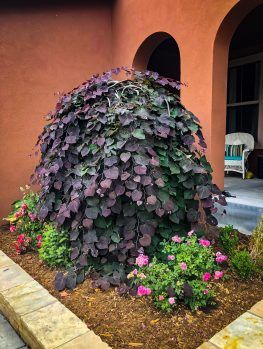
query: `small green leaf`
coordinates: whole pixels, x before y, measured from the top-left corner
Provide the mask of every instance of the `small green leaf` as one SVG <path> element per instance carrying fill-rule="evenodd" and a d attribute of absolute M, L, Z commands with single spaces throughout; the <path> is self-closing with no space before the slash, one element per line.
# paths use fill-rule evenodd
<path fill-rule="evenodd" d="M 133 137 L 137 138 L 138 139 L 145 139 L 145 135 L 141 129 L 137 129 L 132 132 Z"/>

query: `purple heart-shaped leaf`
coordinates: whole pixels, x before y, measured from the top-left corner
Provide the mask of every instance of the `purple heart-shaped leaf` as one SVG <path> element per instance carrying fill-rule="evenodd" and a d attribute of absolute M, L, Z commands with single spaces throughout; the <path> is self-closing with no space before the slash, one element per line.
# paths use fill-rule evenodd
<path fill-rule="evenodd" d="M 93 220 L 88 218 L 86 219 L 84 219 L 82 223 L 83 227 L 88 228 L 86 229 L 90 229 L 93 225 Z"/>
<path fill-rule="evenodd" d="M 119 175 L 119 169 L 117 167 L 113 166 L 113 167 L 106 170 L 104 170 L 104 174 L 106 178 L 111 179 L 117 179 Z"/>
<path fill-rule="evenodd" d="M 164 187 L 165 183 L 164 185 L 164 182 L 162 178 L 158 178 L 155 182 L 155 184 L 159 187 Z"/>
<path fill-rule="evenodd" d="M 103 188 L 108 189 L 111 187 L 112 181 L 111 179 L 106 179 L 100 182 L 100 186 Z"/>
<path fill-rule="evenodd" d="M 142 197 L 143 193 L 139 190 L 135 189 L 132 193 L 132 197 L 131 195 L 133 201 L 139 201 Z"/>
<path fill-rule="evenodd" d="M 124 162 L 126 163 L 130 158 L 131 157 L 131 153 L 129 152 L 125 152 L 127 153 L 123 153 L 120 155 L 120 159 Z"/>
<path fill-rule="evenodd" d="M 150 246 L 151 242 L 151 236 L 147 234 L 143 235 L 143 237 L 139 239 L 139 241 L 141 245 L 141 246 L 146 247 Z"/>
<path fill-rule="evenodd" d="M 157 201 L 157 200 L 156 196 L 152 195 L 151 195 L 147 197 L 147 203 L 150 205 L 155 205 Z"/>

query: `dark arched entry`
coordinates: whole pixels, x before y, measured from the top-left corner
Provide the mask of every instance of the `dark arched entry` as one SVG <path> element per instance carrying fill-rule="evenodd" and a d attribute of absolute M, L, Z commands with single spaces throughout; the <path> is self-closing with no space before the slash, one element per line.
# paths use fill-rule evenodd
<path fill-rule="evenodd" d="M 167 33 L 163 32 L 158 32 L 151 35 L 145 39 L 138 49 L 135 56 L 133 63 L 133 67 L 138 70 L 143 70 L 147 69 L 149 70 L 158 72 L 160 75 L 178 80 L 180 80 L 180 53 L 179 48 L 176 42 L 172 36 Z"/>
<path fill-rule="evenodd" d="M 225 145 L 226 123 L 227 97 L 227 76 L 228 72 L 229 50 L 230 44 L 234 34 L 237 29 L 246 16 L 258 6 L 263 3 L 263 0 L 241 0 L 236 4 L 226 16 L 219 27 L 214 41 L 213 58 L 213 65 L 212 98 L 210 147 L 212 150 L 211 160 L 213 167 L 215 180 L 223 188 L 224 170 L 224 159 Z"/>

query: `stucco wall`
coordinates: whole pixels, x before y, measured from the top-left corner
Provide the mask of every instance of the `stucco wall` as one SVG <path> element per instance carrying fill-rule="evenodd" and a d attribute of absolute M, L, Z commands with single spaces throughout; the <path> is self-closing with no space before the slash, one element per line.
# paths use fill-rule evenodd
<path fill-rule="evenodd" d="M 37 159 L 34 155 L 30 157 L 30 153 L 34 153 L 33 147 L 45 122 L 43 117 L 54 105 L 57 98 L 57 92 L 68 91 L 89 77 L 93 73 L 100 72 L 111 67 L 111 1 L 93 1 L 85 2 L 72 1 L 68 3 L 44 5 L 37 1 L 37 5 L 31 5 L 20 1 L 21 5 L 0 6 L 0 135 L 0 217 L 5 216 L 10 209 L 10 203 L 21 195 L 19 187 L 29 182 L 29 177 L 33 172 Z"/>
<path fill-rule="evenodd" d="M 259 0 L 218 0 L 214 1 L 194 0 L 189 1 L 175 0 L 116 0 L 113 12 L 113 59 L 114 65 L 124 64 L 131 65 L 138 48 L 148 36 L 156 32 L 165 32 L 171 35 L 176 41 L 179 47 L 181 58 L 181 81 L 189 85 L 181 90 L 182 101 L 188 109 L 192 110 L 200 118 L 208 146 L 208 157 L 214 169 L 214 181 L 223 188 L 224 176 L 223 170 L 224 160 L 224 143 L 226 116 L 226 98 L 228 50 L 233 33 L 244 17 L 259 4 L 263 2 Z"/>

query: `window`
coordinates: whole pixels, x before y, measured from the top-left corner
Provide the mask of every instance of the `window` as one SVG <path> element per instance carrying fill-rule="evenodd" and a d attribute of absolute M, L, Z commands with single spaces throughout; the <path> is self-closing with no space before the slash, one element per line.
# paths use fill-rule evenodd
<path fill-rule="evenodd" d="M 227 110 L 227 133 L 240 132 L 244 132 L 252 134 L 257 142 L 259 106 L 259 92 L 260 70 L 260 61 L 251 63 L 235 66 L 229 68 L 228 77 Z"/>

